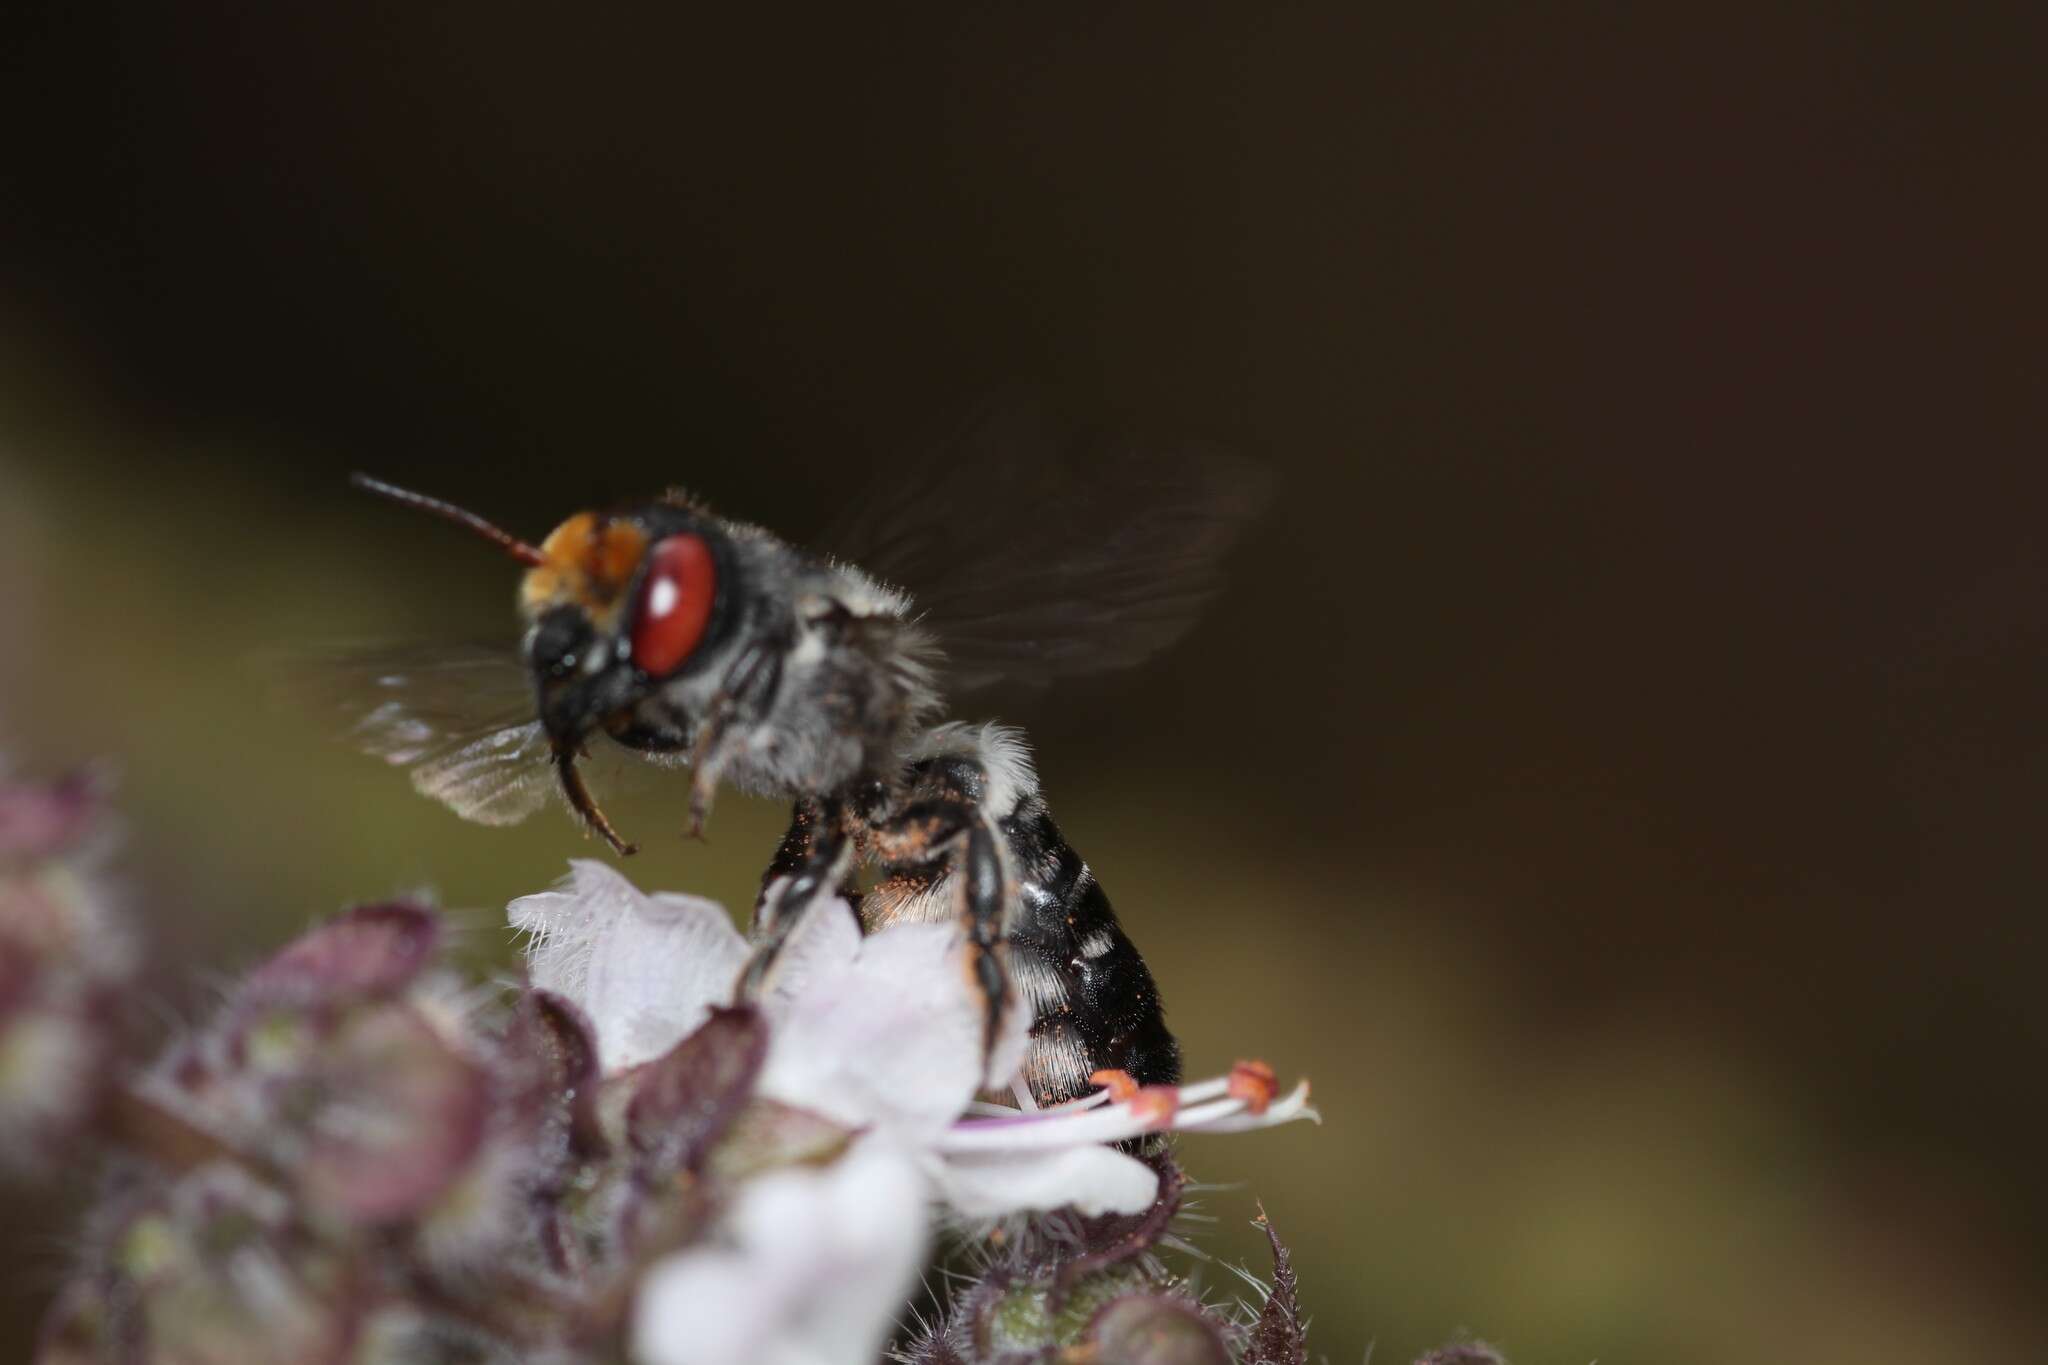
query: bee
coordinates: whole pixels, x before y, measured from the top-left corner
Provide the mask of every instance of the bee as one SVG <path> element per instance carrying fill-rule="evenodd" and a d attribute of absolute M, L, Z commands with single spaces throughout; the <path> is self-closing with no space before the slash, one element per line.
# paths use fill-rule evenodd
<path fill-rule="evenodd" d="M 949 718 L 946 697 L 1005 680 L 1031 685 L 1136 662 L 1183 634 L 1218 583 L 1218 562 L 1263 500 L 1255 470 L 1220 454 L 1181 452 L 1170 462 L 1107 458 L 993 461 L 997 477 L 970 476 L 961 461 L 920 480 L 923 499 L 890 499 L 850 517 L 838 541 L 865 541 L 872 564 L 803 550 L 761 527 L 719 515 L 684 493 L 568 518 L 535 545 L 456 505 L 359 475 L 359 488 L 469 528 L 521 563 L 519 650 L 414 652 L 358 658 L 352 733 L 359 745 L 410 771 L 416 787 L 470 820 L 508 825 L 546 804 L 550 787 L 620 856 L 632 853 L 585 782 L 584 763 L 602 746 L 689 769 L 689 832 L 701 833 L 720 787 L 792 802 L 792 820 L 763 875 L 741 996 L 759 989 L 803 909 L 827 888 L 845 888 L 865 927 L 950 920 L 964 926 L 973 982 L 985 1007 L 985 1045 L 992 1047 L 1005 1010 L 1020 997 L 1033 1017 L 1023 1075 L 1033 1102 L 1050 1105 L 1089 1092 L 1093 1072 L 1119 1069 L 1142 1084 L 1178 1081 L 1181 1061 L 1151 972 L 1119 924 L 1105 891 L 1049 812 L 1021 731 Z M 895 584 L 921 573 L 934 589 L 921 603 Z"/>

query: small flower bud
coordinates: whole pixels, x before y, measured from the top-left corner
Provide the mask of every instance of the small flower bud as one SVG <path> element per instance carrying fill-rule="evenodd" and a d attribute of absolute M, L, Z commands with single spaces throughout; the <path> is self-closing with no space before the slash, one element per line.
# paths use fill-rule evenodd
<path fill-rule="evenodd" d="M 623 1117 L 631 1167 L 617 1224 L 618 1235 L 629 1248 L 681 1235 L 704 1215 L 697 1176 L 745 1107 L 768 1051 L 767 1023 L 752 1008 L 714 1008 L 707 1020 L 663 1055 L 632 1070 L 620 1082 L 632 1088 Z"/>
<path fill-rule="evenodd" d="M 16 1008 L 0 1010 L 0 1159 L 18 1167 L 32 1168 L 61 1158 L 94 1113 L 105 1083 L 110 1049 L 106 1021 L 92 1008 L 45 998 L 19 1001 Z"/>
<path fill-rule="evenodd" d="M 133 975 L 136 958 L 128 935 L 86 867 L 82 849 L 102 813 L 99 786 L 89 777 L 76 777 L 48 785 L 0 782 L 0 1162 L 31 1169 L 67 1155 L 97 1109 L 111 1076 L 116 1002 Z"/>
<path fill-rule="evenodd" d="M 116 1360 L 195 1361 L 281 1360 L 340 1363 L 355 1335 L 359 1305 L 354 1275 L 344 1259 L 296 1230 L 281 1198 L 227 1166 L 213 1166 L 188 1176 L 167 1189 L 139 1199 L 103 1223 L 92 1265 L 60 1298 L 45 1325 L 40 1361 L 45 1365 Z"/>
<path fill-rule="evenodd" d="M 1149 1294 L 1120 1298 L 1103 1307 L 1090 1322 L 1084 1339 L 1094 1353 L 1088 1359 L 1125 1365 L 1230 1365 L 1230 1355 L 1221 1332 L 1195 1305 L 1175 1297 Z"/>
<path fill-rule="evenodd" d="M 703 1164 L 706 1175 L 719 1181 L 733 1182 L 783 1167 L 824 1165 L 842 1156 L 856 1132 L 822 1115 L 765 1097 L 756 1097 L 741 1110 Z"/>
<path fill-rule="evenodd" d="M 0 863 L 40 861 L 63 856 L 82 842 L 102 816 L 106 784 L 101 776 L 88 769 L 47 784 L 0 781 Z"/>
<path fill-rule="evenodd" d="M 579 1184 L 588 1189 L 615 1148 L 600 1116 L 601 1083 L 594 1035 L 584 1014 L 561 996 L 530 989 L 520 997 L 489 1059 L 494 1095 L 491 1136 L 473 1174 L 441 1201 L 471 1210 L 469 1219 L 451 1229 L 439 1210 L 429 1220 L 427 1251 L 441 1265 L 489 1254 L 494 1232 L 508 1234 L 523 1224 L 545 1263 L 557 1274 L 567 1275 L 583 1263 L 565 1221 L 564 1207 Z"/>
<path fill-rule="evenodd" d="M 244 980 L 238 997 L 247 1005 L 327 1005 L 392 995 L 412 983 L 434 956 L 440 941 L 439 922 L 431 911 L 417 904 L 399 902 L 358 907 L 316 926 L 279 951 Z"/>
<path fill-rule="evenodd" d="M 705 1023 L 662 1056 L 638 1068 L 626 1117 L 627 1137 L 648 1177 L 658 1181 L 677 1171 L 697 1171 L 743 1107 L 768 1051 L 767 1023 L 751 1008 L 715 1009 Z"/>
<path fill-rule="evenodd" d="M 462 1173 L 479 1148 L 486 1117 L 485 1078 L 475 1065 L 452 1049 L 417 1011 L 396 1003 L 354 1011 L 319 1049 L 307 1071 L 289 1079 L 293 1090 L 281 1113 L 285 1122 L 298 1121 L 307 1140 L 300 1179 L 309 1200 L 357 1222 L 386 1223 L 419 1213 Z"/>
<path fill-rule="evenodd" d="M 1056 1292 L 1043 1276 L 1025 1276 L 994 1270 L 980 1284 L 959 1298 L 962 1323 L 958 1338 L 972 1344 L 973 1358 L 980 1361 L 1081 1346 L 1099 1312 L 1110 1304 L 1128 1298 L 1152 1294 L 1157 1287 L 1145 1266 L 1130 1263 L 1085 1278 L 1065 1292 Z"/>
<path fill-rule="evenodd" d="M 1020 1260 L 1054 1268 L 1054 1301 L 1061 1300 L 1087 1276 L 1151 1252 L 1166 1235 L 1182 1206 L 1187 1178 L 1164 1146 L 1142 1158 L 1158 1175 L 1158 1194 L 1152 1207 L 1133 1215 L 1107 1214 L 1088 1219 L 1066 1209 L 1041 1217 L 1026 1235 L 1017 1239 Z"/>
<path fill-rule="evenodd" d="M 109 1297 L 95 1284 L 82 1278 L 64 1287 L 45 1315 L 34 1359 L 35 1365 L 103 1365 L 105 1361 L 133 1358 L 140 1353 L 118 1339 Z"/>
<path fill-rule="evenodd" d="M 515 1090 L 512 1103 L 555 1111 L 549 1120 L 560 1125 L 567 1154 L 586 1159 L 602 1159 L 610 1147 L 597 1110 L 601 1076 L 595 1035 L 585 1014 L 565 998 L 544 990 L 529 990 L 522 996 L 502 1045 L 499 1069 L 509 1074 Z"/>

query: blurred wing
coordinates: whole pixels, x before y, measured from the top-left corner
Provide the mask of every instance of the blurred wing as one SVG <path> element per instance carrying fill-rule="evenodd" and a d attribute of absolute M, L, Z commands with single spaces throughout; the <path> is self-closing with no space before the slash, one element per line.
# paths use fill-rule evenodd
<path fill-rule="evenodd" d="M 949 683 L 961 691 L 1005 680 L 1039 687 L 1060 677 L 1132 667 L 1182 637 L 1222 582 L 1221 560 L 1269 501 L 1266 473 L 1243 459 L 1200 446 L 1146 451 L 1065 427 L 1036 406 L 1008 406 L 976 420 L 956 442 L 916 468 L 900 489 L 860 501 L 824 539 L 831 553 L 910 593 L 947 657 Z"/>
<path fill-rule="evenodd" d="M 513 825 L 543 808 L 556 788 L 548 743 L 537 719 L 523 667 L 514 653 L 481 645 L 336 647 L 281 660 L 286 690 L 305 708 L 336 726 L 340 738 L 394 766 L 407 769 L 414 787 L 464 818 L 487 825 Z"/>
<path fill-rule="evenodd" d="M 450 735 L 415 755 L 403 749 L 378 755 L 394 765 L 408 767 L 415 790 L 444 804 L 465 819 L 487 825 L 515 825 L 545 806 L 557 788 L 548 744 L 538 721 L 529 720 L 486 729 L 470 736 Z M 377 752 L 366 735 L 363 742 L 366 751 Z"/>

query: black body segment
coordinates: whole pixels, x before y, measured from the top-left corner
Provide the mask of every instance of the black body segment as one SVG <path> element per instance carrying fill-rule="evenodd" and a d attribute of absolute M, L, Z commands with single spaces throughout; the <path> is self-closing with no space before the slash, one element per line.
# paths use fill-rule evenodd
<path fill-rule="evenodd" d="M 1040 1104 L 1058 1103 L 1094 1089 L 1087 1077 L 1099 1068 L 1124 1070 L 1141 1084 L 1174 1084 L 1181 1076 L 1179 1047 L 1164 1023 L 1162 1001 L 1150 971 L 1119 924 L 1101 884 L 1059 830 L 1043 799 L 1035 794 L 1023 799 L 1011 816 L 1001 823 L 1017 876 L 1017 902 L 1008 933 L 1012 972 L 1034 998 L 1036 1012 L 1025 1073 Z"/>

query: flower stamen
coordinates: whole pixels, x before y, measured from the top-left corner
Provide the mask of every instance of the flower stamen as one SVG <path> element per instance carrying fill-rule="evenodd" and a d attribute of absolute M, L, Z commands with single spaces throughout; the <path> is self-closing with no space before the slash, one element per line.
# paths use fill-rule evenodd
<path fill-rule="evenodd" d="M 1128 1100 L 1029 1112 L 1011 1111 L 999 1117 L 982 1117 L 990 1108 L 977 1106 L 976 1116 L 956 1120 L 936 1141 L 937 1150 L 947 1154 L 1012 1153 L 1121 1141 L 1159 1131 L 1230 1133 L 1269 1127 L 1304 1118 L 1320 1122 L 1320 1116 L 1308 1104 L 1309 1087 L 1304 1081 L 1284 1096 L 1276 1097 L 1271 1090 L 1252 1090 L 1249 1096 L 1232 1094 L 1230 1078 L 1218 1077 L 1184 1086 L 1142 1086 Z M 1105 1100 L 1111 1091 L 1106 1087 L 1091 1098 Z"/>
<path fill-rule="evenodd" d="M 1243 1102 L 1248 1112 L 1254 1115 L 1263 1115 L 1278 1092 L 1274 1069 L 1265 1060 L 1237 1060 L 1229 1073 L 1227 1094 Z"/>
<path fill-rule="evenodd" d="M 1153 1131 L 1170 1128 L 1180 1108 L 1180 1093 L 1175 1087 L 1164 1085 L 1149 1085 L 1138 1090 L 1129 1103 L 1132 1115 Z"/>
<path fill-rule="evenodd" d="M 1121 1069 L 1101 1069 L 1092 1073 L 1089 1078 L 1090 1083 L 1105 1089 L 1111 1103 L 1124 1103 L 1136 1096 L 1140 1090 L 1139 1084 L 1129 1072 Z"/>

